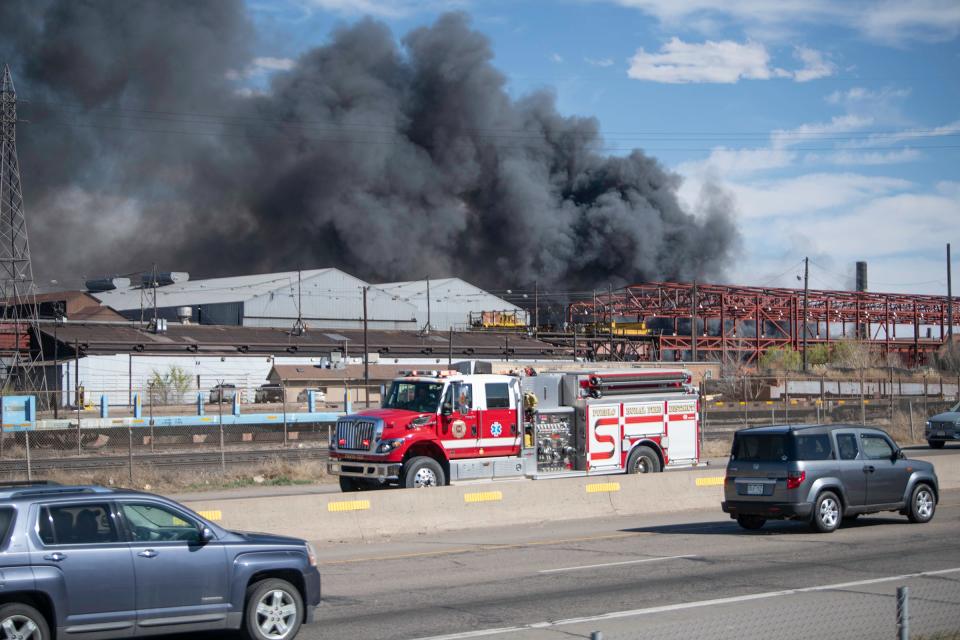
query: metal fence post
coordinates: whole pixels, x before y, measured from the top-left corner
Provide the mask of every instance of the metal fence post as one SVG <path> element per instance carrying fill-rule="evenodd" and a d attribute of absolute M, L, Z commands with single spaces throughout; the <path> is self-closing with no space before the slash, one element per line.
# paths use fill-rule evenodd
<path fill-rule="evenodd" d="M 914 424 L 912 404 L 912 400 L 908 401 L 909 415 L 909 422 L 911 442 L 915 440 Z"/>
<path fill-rule="evenodd" d="M 128 426 L 128 467 L 129 471 L 128 476 L 130 482 L 132 486 L 133 480 L 133 430 L 132 426 Z"/>
<path fill-rule="evenodd" d="M 896 595 L 897 603 L 897 622 L 898 640 L 909 640 L 909 588 L 905 586 L 903 587 L 898 587 Z"/>
<path fill-rule="evenodd" d="M 218 403 L 219 411 L 219 417 L 218 421 L 220 442 L 221 466 L 222 473 L 226 475 L 225 450 L 225 443 L 223 421 L 223 398 L 221 397 Z"/>
<path fill-rule="evenodd" d="M 287 417 L 286 396 L 285 385 L 282 379 L 281 381 L 281 396 L 282 400 L 283 422 L 283 446 L 285 449 L 288 445 L 288 430 Z"/>
<path fill-rule="evenodd" d="M 30 431 L 24 431 L 25 439 L 26 461 L 27 478 L 28 482 L 32 482 L 32 470 L 30 448 Z"/>

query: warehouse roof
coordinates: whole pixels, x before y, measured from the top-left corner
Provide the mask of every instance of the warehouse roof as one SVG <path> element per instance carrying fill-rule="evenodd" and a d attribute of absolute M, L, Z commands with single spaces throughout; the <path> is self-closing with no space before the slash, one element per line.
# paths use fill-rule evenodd
<path fill-rule="evenodd" d="M 364 282 L 334 268 L 317 269 L 238 276 L 187 281 L 156 287 L 157 307 L 195 306 L 205 304 L 240 302 L 284 288 L 297 287 L 298 277 L 301 283 L 323 276 L 338 276 L 354 280 L 362 287 Z M 152 297 L 153 289 L 132 288 L 100 292 L 94 295 L 104 303 L 120 311 L 153 305 Z"/>
<path fill-rule="evenodd" d="M 287 329 L 253 327 L 182 324 L 170 324 L 166 332 L 157 333 L 133 324 L 87 324 L 79 322 L 69 322 L 56 328 L 59 352 L 66 358 L 77 344 L 82 355 L 127 353 L 164 354 L 176 353 L 310 355 L 325 356 L 335 351 L 348 356 L 362 355 L 364 342 L 362 330 L 333 330 L 311 329 L 298 335 Z M 480 332 L 434 332 L 376 331 L 368 331 L 368 352 L 380 354 L 381 359 L 396 357 L 441 358 L 450 355 L 452 334 L 452 355 L 457 358 L 569 357 L 569 350 L 534 339 L 524 334 L 504 334 Z M 45 336 L 44 352 L 53 347 L 54 327 L 43 325 L 40 332 Z"/>

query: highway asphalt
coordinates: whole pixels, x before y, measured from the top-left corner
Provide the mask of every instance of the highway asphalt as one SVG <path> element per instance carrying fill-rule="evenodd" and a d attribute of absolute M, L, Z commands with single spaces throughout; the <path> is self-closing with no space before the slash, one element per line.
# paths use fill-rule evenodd
<path fill-rule="evenodd" d="M 328 545 L 319 550 L 324 593 L 317 624 L 305 627 L 298 637 L 307 640 L 329 639 L 512 638 L 530 639 L 589 638 L 592 631 L 601 631 L 604 638 L 896 638 L 895 587 L 908 586 L 912 591 L 913 629 L 931 637 L 947 629 L 960 633 L 960 491 L 945 492 L 933 522 L 915 525 L 896 514 L 866 516 L 832 534 L 813 534 L 801 523 L 773 522 L 757 533 L 744 531 L 717 509 L 651 517 L 626 517 L 517 528 L 495 528 L 377 542 Z"/>

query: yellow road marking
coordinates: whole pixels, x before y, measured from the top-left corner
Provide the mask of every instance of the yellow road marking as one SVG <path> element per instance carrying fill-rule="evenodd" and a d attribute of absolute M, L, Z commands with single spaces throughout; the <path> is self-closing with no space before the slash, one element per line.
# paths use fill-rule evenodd
<path fill-rule="evenodd" d="M 476 546 L 455 548 L 437 551 L 417 552 L 384 556 L 377 556 L 317 562 L 321 565 L 330 565 L 349 564 L 363 562 L 375 562 L 423 557 L 439 556 L 480 551 L 488 551 L 518 549 L 529 547 L 554 545 L 601 540 L 653 535 L 649 532 L 633 532 L 629 533 L 612 534 L 540 541 L 523 543 L 492 545 L 481 544 Z"/>
<path fill-rule="evenodd" d="M 724 477 L 718 477 L 702 477 L 696 478 L 695 482 L 696 486 L 716 486 L 723 485 L 724 481 Z"/>
<path fill-rule="evenodd" d="M 329 512 L 342 512 L 364 510 L 370 510 L 370 500 L 353 500 L 351 501 L 345 501 L 329 502 L 327 506 Z"/>
<path fill-rule="evenodd" d="M 620 482 L 609 482 L 607 483 L 601 483 L 589 484 L 585 487 L 587 493 L 592 493 L 615 492 L 620 491 Z"/>
<path fill-rule="evenodd" d="M 219 510 L 208 510 L 206 511 L 198 511 L 197 513 L 202 517 L 208 520 L 213 521 L 222 521 L 222 512 Z"/>
<path fill-rule="evenodd" d="M 502 501 L 503 495 L 501 491 L 488 491 L 484 492 L 468 493 L 464 494 L 464 499 L 465 503 L 474 503 L 485 502 Z"/>

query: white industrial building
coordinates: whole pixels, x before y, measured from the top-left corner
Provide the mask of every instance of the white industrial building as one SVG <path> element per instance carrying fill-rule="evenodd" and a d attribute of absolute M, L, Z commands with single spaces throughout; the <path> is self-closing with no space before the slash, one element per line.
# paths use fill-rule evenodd
<path fill-rule="evenodd" d="M 429 323 L 431 330 L 467 329 L 472 313 L 509 311 L 527 317 L 521 309 L 460 279 L 452 278 L 429 281 L 429 302 L 427 281 L 402 282 L 372 285 L 335 268 L 318 269 L 190 281 L 188 274 L 156 279 L 160 286 L 124 286 L 124 280 L 114 281 L 122 286 L 111 290 L 91 292 L 105 304 L 132 320 L 150 320 L 154 314 L 169 321 L 187 320 L 193 323 L 258 327 L 292 328 L 300 320 L 308 328 L 350 329 L 363 327 L 363 288 L 367 287 L 367 315 L 369 328 L 376 330 L 422 330 Z"/>

